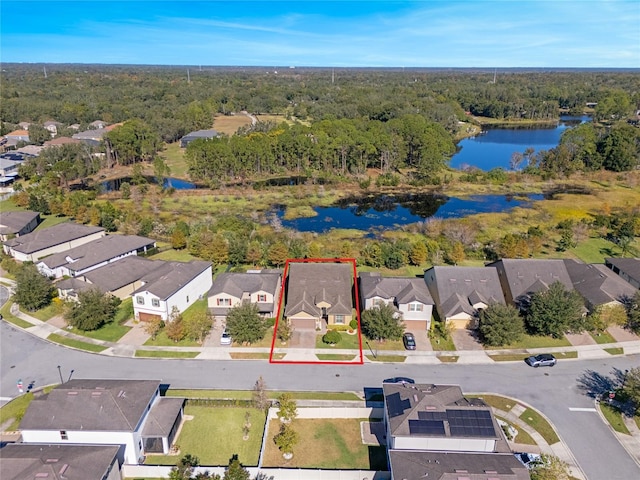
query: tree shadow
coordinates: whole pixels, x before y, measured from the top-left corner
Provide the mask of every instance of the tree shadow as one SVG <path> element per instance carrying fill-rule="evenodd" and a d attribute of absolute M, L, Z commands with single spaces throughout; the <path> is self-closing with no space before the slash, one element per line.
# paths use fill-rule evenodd
<path fill-rule="evenodd" d="M 612 399 L 609 394 L 615 392 L 623 387 L 627 371 L 615 368 L 607 375 L 603 375 L 592 370 L 585 371 L 577 380 L 579 390 L 589 397 L 605 402 L 616 408 L 628 416 L 633 416 L 635 411 L 634 404 L 624 397 L 623 401 L 619 401 L 620 395 L 615 395 Z"/>

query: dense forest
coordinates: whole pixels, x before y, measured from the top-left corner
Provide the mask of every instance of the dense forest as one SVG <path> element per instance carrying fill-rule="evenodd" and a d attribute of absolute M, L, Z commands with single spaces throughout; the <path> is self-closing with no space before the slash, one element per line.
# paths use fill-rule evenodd
<path fill-rule="evenodd" d="M 234 136 L 195 142 L 189 147 L 186 157 L 192 179 L 215 185 L 219 182 L 281 173 L 346 176 L 363 175 L 369 167 L 384 172 L 408 171 L 412 182 L 439 183 L 438 172 L 445 168 L 463 127 L 481 119 L 527 123 L 557 120 L 560 112 L 583 113 L 588 105 L 595 121 L 568 132 L 558 148 L 548 152 L 515 154 L 512 166 L 549 175 L 565 175 L 577 171 L 606 169 L 620 172 L 637 167 L 640 154 L 639 130 L 630 126 L 640 102 L 640 75 L 633 71 L 441 70 L 415 69 L 321 69 L 211 68 L 74 65 L 49 66 L 4 64 L 1 77 L 0 126 L 3 134 L 17 127 L 18 122 L 31 122 L 32 143 L 42 143 L 48 136 L 39 135 L 43 121 L 54 120 L 62 123 L 60 135 L 70 135 L 69 125 L 77 124 L 81 130 L 98 118 L 109 123 L 124 122 L 105 138 L 106 161 L 99 165 L 92 161 L 87 147 L 69 147 L 64 164 L 59 153 L 41 160 L 23 173 L 43 175 L 50 171 L 65 184 L 103 167 L 153 161 L 163 142 L 173 142 L 192 130 L 211 128 L 214 116 L 246 111 L 252 114 L 279 114 L 287 122 L 258 124 Z"/>

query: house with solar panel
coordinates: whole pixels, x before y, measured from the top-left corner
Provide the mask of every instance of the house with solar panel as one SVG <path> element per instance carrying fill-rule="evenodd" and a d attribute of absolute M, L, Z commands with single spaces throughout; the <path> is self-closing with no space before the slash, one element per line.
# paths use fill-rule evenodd
<path fill-rule="evenodd" d="M 415 384 L 401 383 L 383 383 L 384 405 L 384 417 L 391 479 L 463 479 L 486 480 L 498 478 L 502 480 L 525 480 L 530 478 L 526 467 L 512 454 L 506 439 L 489 406 L 481 399 L 465 397 L 458 385 Z"/>

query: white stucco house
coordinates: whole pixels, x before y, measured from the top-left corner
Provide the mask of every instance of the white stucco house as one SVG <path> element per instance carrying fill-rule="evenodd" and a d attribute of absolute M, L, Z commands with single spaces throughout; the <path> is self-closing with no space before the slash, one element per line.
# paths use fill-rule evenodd
<path fill-rule="evenodd" d="M 124 463 L 137 464 L 143 461 L 146 453 L 168 453 L 182 420 L 184 399 L 160 397 L 160 382 L 152 380 L 126 380 L 74 379 L 60 385 L 47 394 L 34 398 L 24 415 L 19 427 L 23 442 L 27 444 L 104 445 L 124 445 Z"/>
<path fill-rule="evenodd" d="M 132 293 L 135 318 L 144 321 L 159 317 L 163 320 L 169 320 L 174 307 L 181 313 L 198 300 L 205 297 L 213 285 L 212 276 L 212 267 L 210 262 L 200 261 L 190 262 L 169 262 L 141 278 L 142 285 Z"/>

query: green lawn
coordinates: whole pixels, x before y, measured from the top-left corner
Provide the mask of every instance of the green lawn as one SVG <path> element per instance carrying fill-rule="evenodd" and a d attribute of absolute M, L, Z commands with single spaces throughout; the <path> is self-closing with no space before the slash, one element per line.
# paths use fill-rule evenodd
<path fill-rule="evenodd" d="M 156 260 L 173 261 L 188 262 L 192 260 L 197 260 L 197 258 L 190 254 L 187 249 L 177 250 L 170 248 L 149 257 L 151 259 Z"/>
<path fill-rule="evenodd" d="M 470 398 L 479 398 L 492 407 L 506 412 L 509 412 L 517 403 L 515 400 L 505 397 L 497 395 L 469 395 Z"/>
<path fill-rule="evenodd" d="M 158 155 L 163 158 L 170 169 L 170 176 L 180 178 L 188 178 L 187 172 L 188 168 L 184 156 L 185 149 L 180 148 L 180 141 L 168 144 L 164 144 L 164 149 Z"/>
<path fill-rule="evenodd" d="M 590 333 L 590 335 L 594 340 L 597 344 L 617 343 L 614 337 L 612 336 L 607 332 L 601 332 L 597 334 Z"/>
<path fill-rule="evenodd" d="M 530 355 L 522 354 L 495 354 L 493 355 L 489 355 L 489 357 L 493 360 L 497 362 L 506 361 L 522 361 Z"/>
<path fill-rule="evenodd" d="M 459 360 L 459 356 L 453 355 L 438 355 L 437 357 L 440 362 L 445 363 L 455 363 Z"/>
<path fill-rule="evenodd" d="M 359 350 L 359 335 L 350 335 L 345 332 L 340 332 L 342 338 L 340 342 L 334 346 L 326 344 L 322 341 L 322 335 L 317 335 L 316 340 L 316 348 L 321 349 L 352 349 Z"/>
<path fill-rule="evenodd" d="M 34 311 L 24 311 L 21 309 L 24 313 L 44 322 L 48 321 L 55 316 L 63 313 L 62 306 L 61 304 L 56 304 L 56 302 L 52 302 L 52 303 L 45 307 L 41 309 Z"/>
<path fill-rule="evenodd" d="M 168 351 L 141 350 L 136 350 L 135 357 L 142 358 L 193 358 L 197 357 L 201 353 L 197 352 Z"/>
<path fill-rule="evenodd" d="M 316 354 L 316 356 L 319 360 L 324 361 L 341 361 L 350 362 L 355 360 L 357 358 L 352 355 L 340 354 Z"/>
<path fill-rule="evenodd" d="M 181 452 L 177 455 L 147 455 L 145 464 L 175 465 L 179 459 L 187 453 L 197 456 L 203 465 L 215 466 L 217 465 L 226 466 L 232 456 L 237 454 L 241 463 L 248 466 L 257 465 L 265 422 L 264 413 L 252 408 L 247 409 L 231 407 L 220 408 L 186 405 L 184 414 L 194 418 L 186 421 L 175 443 L 179 446 Z M 250 414 L 250 432 L 248 441 L 243 441 L 243 428 L 246 412 Z"/>
<path fill-rule="evenodd" d="M 158 334 L 155 339 L 150 338 L 142 345 L 147 346 L 164 346 L 187 347 L 198 347 L 201 345 L 196 341 L 186 339 L 176 342 L 168 338 L 166 333 L 163 328 Z"/>
<path fill-rule="evenodd" d="M 590 238 L 587 240 L 579 243 L 575 248 L 570 250 L 573 253 L 581 260 L 587 263 L 604 263 L 604 258 L 614 256 L 619 256 L 621 252 L 620 248 L 612 242 L 602 238 Z"/>
<path fill-rule="evenodd" d="M 630 435 L 629 431 L 622 419 L 620 411 L 605 403 L 600 403 L 599 407 L 602 413 L 608 422 L 614 430 L 618 432 L 623 434 Z"/>
<path fill-rule="evenodd" d="M 10 301 L 4 304 L 1 309 L 0 307 L 0 312 L 6 321 L 15 325 L 21 328 L 28 328 L 33 326 L 33 324 L 19 318 L 10 313 L 11 306 L 14 303 Z"/>
<path fill-rule="evenodd" d="M 515 438 L 512 439 L 512 441 L 517 443 L 531 445 L 537 445 L 535 441 L 525 430 L 514 425 L 512 425 L 518 432 Z M 496 418 L 497 418 L 511 425 L 509 421 L 497 415 L 496 414 Z"/>
<path fill-rule="evenodd" d="M 365 357 L 371 361 L 378 362 L 386 362 L 401 363 L 406 360 L 406 356 L 400 355 L 382 355 L 378 354 L 377 356 L 369 355 Z"/>
<path fill-rule="evenodd" d="M 550 424 L 536 411 L 528 408 L 520 415 L 520 419 L 535 429 L 546 440 L 549 445 L 552 445 L 559 442 L 559 438 Z"/>
<path fill-rule="evenodd" d="M 95 339 L 112 342 L 116 342 L 126 334 L 132 328 L 121 324 L 132 318 L 133 313 L 132 300 L 131 298 L 127 298 L 119 305 L 113 320 L 96 330 L 84 331 L 74 327 L 70 329 L 67 327 L 67 331 L 90 338 Z"/>
<path fill-rule="evenodd" d="M 68 338 L 64 336 L 56 334 L 50 334 L 47 338 L 47 340 L 64 345 L 82 350 L 93 352 L 101 352 L 109 347 L 88 343 Z"/>
<path fill-rule="evenodd" d="M 164 394 L 167 396 L 172 396 L 190 398 L 234 399 L 251 399 L 253 392 L 249 390 L 192 390 L 170 389 Z M 327 400 L 360 400 L 360 397 L 351 392 L 294 392 L 288 392 L 293 399 L 299 400 L 304 399 Z M 282 392 L 276 391 L 267 391 L 268 398 L 276 399 Z"/>
<path fill-rule="evenodd" d="M 570 342 L 565 338 L 556 339 L 556 338 L 545 336 L 534 336 L 525 334 L 520 341 L 499 347 L 487 347 L 487 349 L 521 349 L 544 348 L 554 347 L 571 346 Z"/>
<path fill-rule="evenodd" d="M 264 467 L 311 468 L 321 469 L 370 470 L 386 470 L 386 452 L 384 447 L 366 445 L 362 443 L 360 431 L 360 423 L 365 419 L 296 419 L 292 424 L 293 428 L 298 434 L 299 440 L 293 451 L 294 455 L 292 459 L 288 461 L 283 459 L 282 455 L 275 445 L 272 438 L 278 431 L 280 424 L 279 420 L 271 420 L 269 427 L 269 437 L 267 441 L 263 461 Z"/>
<path fill-rule="evenodd" d="M 0 425 L 3 425 L 7 422 L 12 421 L 5 429 L 7 431 L 16 431 L 23 416 L 34 397 L 33 393 L 28 392 L 15 398 L 0 408 Z M 47 393 L 52 390 L 53 386 L 44 387 L 44 392 Z"/>
<path fill-rule="evenodd" d="M 456 351 L 456 347 L 453 341 L 452 337 L 446 338 L 435 336 L 430 339 L 433 351 Z"/>

